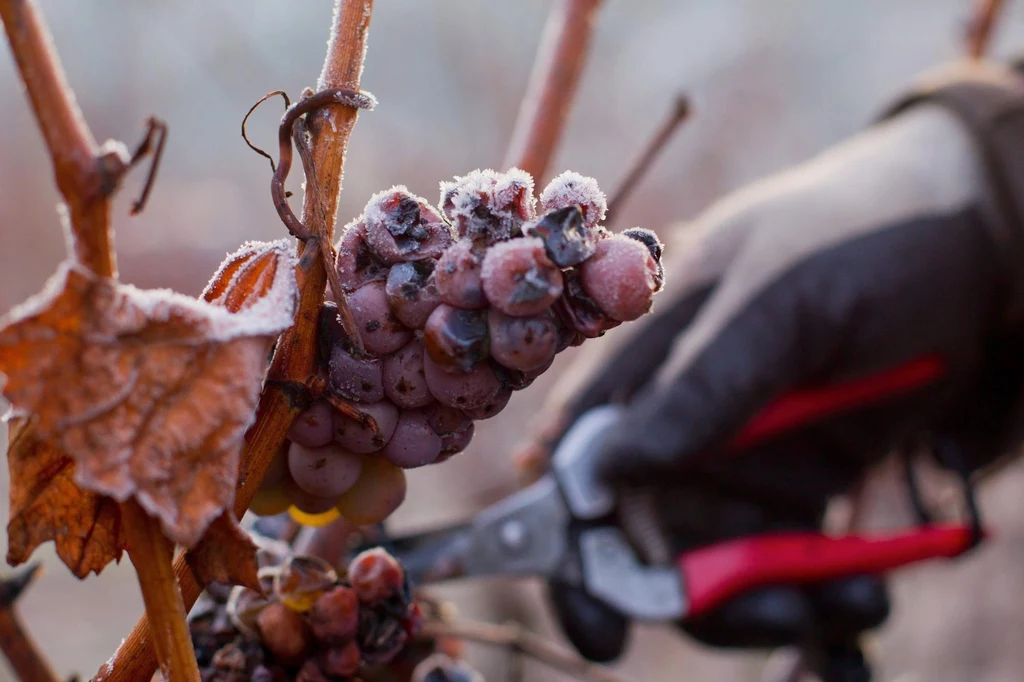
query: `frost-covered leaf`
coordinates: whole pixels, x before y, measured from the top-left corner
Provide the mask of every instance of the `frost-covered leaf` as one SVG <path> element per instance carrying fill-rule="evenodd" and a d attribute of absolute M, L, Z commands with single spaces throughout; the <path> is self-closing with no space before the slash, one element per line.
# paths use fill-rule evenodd
<path fill-rule="evenodd" d="M 207 291 L 214 305 L 167 291 L 143 291 L 64 263 L 42 293 L 11 312 L 0 329 L 0 370 L 8 379 L 3 391 L 17 414 L 32 414 L 38 438 L 75 460 L 74 482 L 84 489 L 122 501 L 134 497 L 147 512 L 159 519 L 167 536 L 179 544 L 194 546 L 210 524 L 233 501 L 243 434 L 253 418 L 272 340 L 293 322 L 296 293 L 292 250 L 282 243 L 246 246 L 223 266 Z"/>
<path fill-rule="evenodd" d="M 77 577 L 84 578 L 91 572 L 99 573 L 111 560 L 118 561 L 125 545 L 118 504 L 109 498 L 78 488 L 73 479 L 75 464 L 71 458 L 52 446 L 38 439 L 30 420 L 16 419 L 10 423 L 10 442 L 8 455 L 11 494 L 7 562 L 12 565 L 24 564 L 38 545 L 53 539 L 59 557 Z"/>
<path fill-rule="evenodd" d="M 187 561 L 200 585 L 206 585 L 212 582 L 245 586 L 258 592 L 262 591 L 258 579 L 256 553 L 258 549 L 245 531 L 241 529 L 230 510 L 227 510 L 212 522 L 205 534 L 195 548 L 187 553 Z"/>

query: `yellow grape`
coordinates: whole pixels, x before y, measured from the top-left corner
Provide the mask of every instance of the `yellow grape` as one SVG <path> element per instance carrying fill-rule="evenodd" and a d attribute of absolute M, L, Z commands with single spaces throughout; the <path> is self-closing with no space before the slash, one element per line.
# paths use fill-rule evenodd
<path fill-rule="evenodd" d="M 406 492 L 405 474 L 402 469 L 381 458 L 369 456 L 364 459 L 361 473 L 354 486 L 339 497 L 335 508 L 350 522 L 360 525 L 367 525 L 382 521 L 398 508 L 405 498 Z"/>
<path fill-rule="evenodd" d="M 288 507 L 289 514 L 294 521 L 299 524 L 305 526 L 318 527 L 326 525 L 332 522 L 340 517 L 340 513 L 337 509 L 333 507 L 324 512 L 311 514 L 303 511 L 294 505 Z"/>
<path fill-rule="evenodd" d="M 279 601 L 293 611 L 304 612 L 308 611 L 319 596 L 335 586 L 338 578 L 336 571 L 324 560 L 311 556 L 292 556 L 283 563 L 273 580 L 273 590 Z"/>

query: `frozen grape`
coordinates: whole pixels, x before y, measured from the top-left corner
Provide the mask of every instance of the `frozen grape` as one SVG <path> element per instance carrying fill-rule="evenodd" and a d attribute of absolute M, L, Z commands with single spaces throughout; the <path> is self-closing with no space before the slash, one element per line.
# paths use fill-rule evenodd
<path fill-rule="evenodd" d="M 312 448 L 324 446 L 333 439 L 332 411 L 328 402 L 320 400 L 316 402 L 297 416 L 293 422 L 287 434 L 288 439 L 303 446 Z"/>
<path fill-rule="evenodd" d="M 443 304 L 436 308 L 429 318 L 423 330 L 423 341 L 427 355 L 438 365 L 452 371 L 470 372 L 477 365 L 488 356 L 488 333 L 487 312 L 483 310 L 463 310 Z"/>
<path fill-rule="evenodd" d="M 546 214 L 537 221 L 529 224 L 524 229 L 524 233 L 528 236 L 540 238 L 544 243 L 546 253 L 555 264 L 563 268 L 580 264 L 594 253 L 596 247 L 593 233 L 584 227 L 582 214 L 577 206 L 568 206 Z"/>
<path fill-rule="evenodd" d="M 485 295 L 490 304 L 509 315 L 521 316 L 537 314 L 548 308 L 561 295 L 563 286 L 561 271 L 546 255 L 543 242 L 537 238 L 523 237 L 496 244 L 487 251 L 481 271 L 481 278 Z"/>
<path fill-rule="evenodd" d="M 565 336 L 558 346 L 563 350 L 565 341 L 570 345 L 579 345 L 584 338 L 595 338 L 601 336 L 605 331 L 621 324 L 605 313 L 598 304 L 584 289 L 579 269 L 574 268 L 565 272 L 565 285 L 563 295 L 553 308 L 568 329 L 574 331 L 576 335 Z"/>
<path fill-rule="evenodd" d="M 455 226 L 459 236 L 485 240 L 490 243 L 519 236 L 523 222 L 531 219 L 535 216 L 534 179 L 527 173 L 518 169 L 510 169 L 506 174 L 487 169 L 473 171 L 462 177 L 456 177 L 454 182 L 441 182 L 441 209 Z"/>
<path fill-rule="evenodd" d="M 323 447 L 309 448 L 294 442 L 289 449 L 288 460 L 289 471 L 292 478 L 298 486 L 311 495 L 323 498 L 335 498 L 353 486 L 360 474 L 362 458 L 358 455 L 345 450 L 335 443 Z"/>
<path fill-rule="evenodd" d="M 423 199 L 413 195 L 403 186 L 396 186 L 371 198 L 365 209 L 366 240 L 376 256 L 385 263 L 392 264 L 404 261 L 428 259 L 438 257 L 453 242 L 451 230 L 434 208 Z"/>
<path fill-rule="evenodd" d="M 484 250 L 469 239 L 461 239 L 444 253 L 438 261 L 434 273 L 435 285 L 442 301 L 452 306 L 465 309 L 485 308 L 487 304 L 481 279 L 481 273 L 484 257 Z"/>
<path fill-rule="evenodd" d="M 434 362 L 428 353 L 424 360 L 425 376 L 432 395 L 443 404 L 461 409 L 471 409 L 482 406 L 492 399 L 501 387 L 499 380 L 488 363 L 480 363 L 469 372 L 447 371 Z"/>
<path fill-rule="evenodd" d="M 398 321 L 391 312 L 383 282 L 372 282 L 363 286 L 348 296 L 348 303 L 366 350 L 372 354 L 385 355 L 391 353 L 405 345 L 412 338 L 412 332 Z"/>
<path fill-rule="evenodd" d="M 488 316 L 488 326 L 490 341 L 490 354 L 498 362 L 508 368 L 524 371 L 536 369 L 550 363 L 555 354 L 559 339 L 559 334 L 554 318 L 550 313 L 526 317 L 515 317 L 507 315 L 496 309 L 490 309 Z"/>
<path fill-rule="evenodd" d="M 312 646 L 312 637 L 302 615 L 280 603 L 271 603 L 260 612 L 256 620 L 261 642 L 279 663 L 286 665 L 299 665 L 305 660 Z"/>
<path fill-rule="evenodd" d="M 510 399 L 512 394 L 512 388 L 503 387 L 486 403 L 480 407 L 466 410 L 466 414 L 473 419 L 478 420 L 485 420 L 495 416 L 506 406 Z"/>
<path fill-rule="evenodd" d="M 641 242 L 646 246 L 657 265 L 657 271 L 655 274 L 655 292 L 660 291 L 664 285 L 664 271 L 662 261 L 663 245 L 656 234 L 652 231 L 644 228 L 636 227 L 623 231 L 622 235 Z"/>
<path fill-rule="evenodd" d="M 404 571 L 398 561 L 382 548 L 378 547 L 360 552 L 348 565 L 347 577 L 360 602 L 371 605 L 403 593 L 405 584 Z"/>
<path fill-rule="evenodd" d="M 387 279 L 385 290 L 392 313 L 403 324 L 412 329 L 422 328 L 430 314 L 442 301 L 433 277 L 436 264 L 435 260 L 423 260 L 396 264 L 392 267 Z"/>
<path fill-rule="evenodd" d="M 389 267 L 373 253 L 367 241 L 366 225 L 362 220 L 358 219 L 345 227 L 336 250 L 336 267 L 341 285 L 345 292 L 352 292 L 369 282 L 386 280 Z"/>
<path fill-rule="evenodd" d="M 385 447 L 381 450 L 380 455 L 392 463 L 403 468 L 413 468 L 432 463 L 440 453 L 442 444 L 441 439 L 431 428 L 426 415 L 422 410 L 405 410 L 400 414 L 394 434 Z"/>
<path fill-rule="evenodd" d="M 614 235 L 598 243 L 596 253 L 580 267 L 582 287 L 602 311 L 612 319 L 625 322 L 637 319 L 649 310 L 657 287 L 656 276 L 658 272 L 658 264 L 644 243 L 621 235 Z"/>
<path fill-rule="evenodd" d="M 326 643 L 341 643 L 355 636 L 358 627 L 359 603 L 356 592 L 350 587 L 339 585 L 319 596 L 314 603 L 309 613 L 309 620 L 314 636 L 320 641 Z"/>
<path fill-rule="evenodd" d="M 359 421 L 339 412 L 334 413 L 334 439 L 340 446 L 353 453 L 365 454 L 378 451 L 385 446 L 394 433 L 398 418 L 398 409 L 386 399 L 369 405 L 360 405 L 359 409 L 365 417 Z"/>
<path fill-rule="evenodd" d="M 397 509 L 405 499 L 406 491 L 406 478 L 402 469 L 379 457 L 365 458 L 360 477 L 352 488 L 338 498 L 335 508 L 351 523 L 366 525 L 381 522 Z"/>
<path fill-rule="evenodd" d="M 414 338 L 408 345 L 383 360 L 383 370 L 384 391 L 389 400 L 400 408 L 417 408 L 426 406 L 434 400 L 427 386 L 423 366 L 424 348 L 421 342 Z"/>
<path fill-rule="evenodd" d="M 606 197 L 594 179 L 572 171 L 566 171 L 550 181 L 540 196 L 540 205 L 545 213 L 571 206 L 577 206 L 582 213 L 584 226 L 589 229 L 595 228 L 604 218 L 607 208 Z"/>

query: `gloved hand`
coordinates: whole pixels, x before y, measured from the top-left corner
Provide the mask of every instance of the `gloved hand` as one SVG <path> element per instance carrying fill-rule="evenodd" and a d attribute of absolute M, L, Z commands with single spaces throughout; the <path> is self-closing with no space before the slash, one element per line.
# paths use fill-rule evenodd
<path fill-rule="evenodd" d="M 582 361 L 545 410 L 549 447 L 581 413 L 599 404 L 623 402 L 628 417 L 605 445 L 602 474 L 617 487 L 654 486 L 667 506 L 664 516 L 683 547 L 769 530 L 818 528 L 828 499 L 851 488 L 869 466 L 913 438 L 932 437 L 954 444 L 972 470 L 1008 452 L 1021 435 L 1024 346 L 1015 295 L 1024 279 L 1024 252 L 1013 251 L 1021 235 L 1006 233 L 1007 220 L 992 200 L 992 179 L 979 149 L 959 118 L 935 104 L 920 104 L 872 128 L 809 162 L 729 196 L 665 241 L 667 287 L 649 318 L 611 333 L 616 340 Z M 829 597 L 785 586 L 775 597 L 808 614 L 788 637 L 799 637 L 827 622 Z M 743 636 L 730 637 L 728 623 L 685 623 L 690 632 L 715 645 L 746 644 Z"/>

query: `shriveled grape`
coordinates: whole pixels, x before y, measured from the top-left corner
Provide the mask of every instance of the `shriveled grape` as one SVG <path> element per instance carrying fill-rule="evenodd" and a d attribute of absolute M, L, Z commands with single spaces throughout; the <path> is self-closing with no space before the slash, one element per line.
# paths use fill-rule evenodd
<path fill-rule="evenodd" d="M 414 339 L 408 345 L 383 360 L 383 373 L 384 391 L 389 400 L 399 407 L 412 409 L 426 406 L 434 400 L 428 389 L 423 368 L 424 347 L 419 340 Z"/>
<path fill-rule="evenodd" d="M 442 444 L 441 439 L 431 428 L 426 415 L 422 410 L 405 410 L 401 413 L 393 436 L 378 455 L 403 468 L 413 468 L 432 463 L 440 453 Z"/>
<path fill-rule="evenodd" d="M 357 420 L 339 412 L 334 413 L 334 439 L 340 446 L 351 452 L 362 454 L 375 452 L 384 447 L 394 432 L 398 419 L 398 409 L 390 401 L 382 400 L 369 405 L 360 405 L 359 409 L 368 419 Z M 373 425 L 368 421 L 373 420 Z"/>
<path fill-rule="evenodd" d="M 533 177 L 521 170 L 514 168 L 503 174 L 489 169 L 472 171 L 465 176 L 455 178 L 454 182 L 441 182 L 441 209 L 455 226 L 459 236 L 492 242 L 519 236 L 523 222 L 534 218 Z"/>
<path fill-rule="evenodd" d="M 652 257 L 657 264 L 657 271 L 655 274 L 655 292 L 659 291 L 663 288 L 664 282 L 664 271 L 662 261 L 663 245 L 656 233 L 650 230 L 638 227 L 634 227 L 623 231 L 622 235 L 641 242 L 647 247 Z"/>
<path fill-rule="evenodd" d="M 388 275 L 388 266 L 374 254 L 368 243 L 365 223 L 357 219 L 345 227 L 341 239 L 336 248 L 337 253 L 335 265 L 341 285 L 345 292 L 351 292 L 372 281 L 383 281 Z"/>
<path fill-rule="evenodd" d="M 339 585 L 319 596 L 314 603 L 309 613 L 309 620 L 313 633 L 317 640 L 326 643 L 341 643 L 355 636 L 358 625 L 359 603 L 356 592 L 350 587 Z"/>
<path fill-rule="evenodd" d="M 436 261 L 432 260 L 422 260 L 397 264 L 392 267 L 387 279 L 385 290 L 392 313 L 403 324 L 412 329 L 422 328 L 430 314 L 442 301 L 433 277 Z"/>
<path fill-rule="evenodd" d="M 495 416 L 506 406 L 510 399 L 512 394 L 512 388 L 503 387 L 486 403 L 480 407 L 466 410 L 466 414 L 473 419 L 478 420 L 485 420 Z"/>
<path fill-rule="evenodd" d="M 656 278 L 659 266 L 644 243 L 621 235 L 615 235 L 598 243 L 596 253 L 580 267 L 582 287 L 604 313 L 613 319 L 624 322 L 637 319 L 650 309 L 657 286 Z"/>
<path fill-rule="evenodd" d="M 398 561 L 382 548 L 378 547 L 360 552 L 348 565 L 347 576 L 361 603 L 373 604 L 400 594 L 404 591 L 405 581 L 404 571 Z"/>
<path fill-rule="evenodd" d="M 611 318 L 584 289 L 579 267 L 564 272 L 565 285 L 563 294 L 553 309 L 567 328 L 573 330 L 579 336 L 571 335 L 564 337 L 560 347 L 566 341 L 571 345 L 579 345 L 584 338 L 594 338 L 600 336 L 606 331 L 621 323 Z"/>
<path fill-rule="evenodd" d="M 266 649 L 271 652 L 276 660 L 286 665 L 300 665 L 312 647 L 312 637 L 309 628 L 301 614 L 280 603 L 271 603 L 260 612 L 256 620 L 261 642 Z"/>
<path fill-rule="evenodd" d="M 487 310 L 465 310 L 442 304 L 436 308 L 429 318 L 424 328 L 423 343 L 427 354 L 437 365 L 453 371 L 469 372 L 488 356 L 488 335 Z"/>
<path fill-rule="evenodd" d="M 366 350 L 372 354 L 386 355 L 402 347 L 412 338 L 412 332 L 398 321 L 391 312 L 385 288 L 385 282 L 372 282 L 363 286 L 348 296 L 348 301 L 352 314 Z"/>
<path fill-rule="evenodd" d="M 525 226 L 524 232 L 527 236 L 540 238 L 550 259 L 558 266 L 562 268 L 578 265 L 594 253 L 596 241 L 591 231 L 584 227 L 582 213 L 577 206 L 569 206 L 547 213 L 538 220 Z"/>
<path fill-rule="evenodd" d="M 589 229 L 595 228 L 604 218 L 607 208 L 606 198 L 595 180 L 572 171 L 565 171 L 550 181 L 540 195 L 540 203 L 544 213 L 575 205 L 581 210 L 585 227 Z"/>
<path fill-rule="evenodd" d="M 361 469 L 362 457 L 346 450 L 334 443 L 322 447 L 308 448 L 293 442 L 289 450 L 288 459 L 289 472 L 297 485 L 309 494 L 324 498 L 335 498 L 353 486 L 359 476 Z"/>
<path fill-rule="evenodd" d="M 509 368 L 524 371 L 536 369 L 550 363 L 555 354 L 559 339 L 559 334 L 554 318 L 549 312 L 539 315 L 524 317 L 515 317 L 507 315 L 496 309 L 490 309 L 488 316 L 488 325 L 490 340 L 490 354 L 496 361 Z"/>
<path fill-rule="evenodd" d="M 437 263 L 434 273 L 435 284 L 442 301 L 452 306 L 465 309 L 486 308 L 487 302 L 481 280 L 481 273 L 484 256 L 484 251 L 469 239 L 462 239 L 446 250 Z"/>
<path fill-rule="evenodd" d="M 381 522 L 398 508 L 405 499 L 406 491 L 406 478 L 402 469 L 379 457 L 369 457 L 365 459 L 360 477 L 352 488 L 338 498 L 336 508 L 347 520 L 355 524 L 366 525 Z"/>
<path fill-rule="evenodd" d="M 376 256 L 386 263 L 391 264 L 403 261 L 437 258 L 453 242 L 451 230 L 434 208 L 423 199 L 412 194 L 403 186 L 397 186 L 389 190 L 374 195 L 366 206 L 364 219 L 368 243 Z"/>
<path fill-rule="evenodd" d="M 499 380 L 488 363 L 480 363 L 469 372 L 448 372 L 434 362 L 428 352 L 424 361 L 424 367 L 427 384 L 435 398 L 443 404 L 461 409 L 471 409 L 482 406 L 492 399 L 501 387 Z"/>
<path fill-rule="evenodd" d="M 328 402 L 320 400 L 314 403 L 298 415 L 293 422 L 287 434 L 289 440 L 307 447 L 320 447 L 329 443 L 333 437 L 332 410 Z"/>
<path fill-rule="evenodd" d="M 487 251 L 481 271 L 481 278 L 485 295 L 490 304 L 509 315 L 521 316 L 537 314 L 548 308 L 562 293 L 562 275 L 558 267 L 548 258 L 542 241 L 538 238 L 525 237 L 497 243 Z"/>

